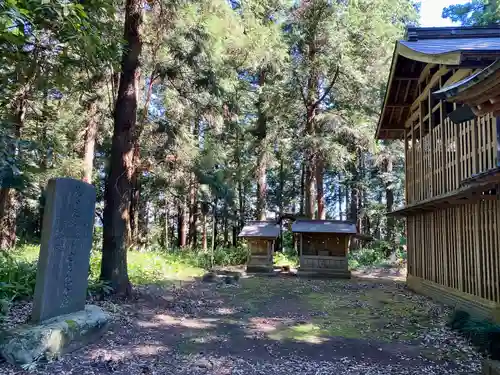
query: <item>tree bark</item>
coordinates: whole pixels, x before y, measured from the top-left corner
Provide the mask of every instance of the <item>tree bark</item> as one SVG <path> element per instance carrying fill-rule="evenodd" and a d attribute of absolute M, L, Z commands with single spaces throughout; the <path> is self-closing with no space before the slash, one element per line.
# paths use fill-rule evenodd
<path fill-rule="evenodd" d="M 204 213 L 202 213 L 202 249 L 205 253 L 207 250 L 207 229 L 206 214 Z"/>
<path fill-rule="evenodd" d="M 338 192 L 337 196 L 339 215 L 339 220 L 343 220 L 342 209 L 343 194 L 342 193 L 342 187 L 340 184 L 340 180 L 339 178 Z"/>
<path fill-rule="evenodd" d="M 260 151 L 258 156 L 257 167 L 257 197 L 256 212 L 257 220 L 266 220 L 266 199 L 267 191 L 266 170 L 265 151 Z"/>
<path fill-rule="evenodd" d="M 126 295 L 131 294 L 131 285 L 129 281 L 127 269 L 127 229 L 130 224 L 130 209 L 132 185 L 134 146 L 136 138 L 137 98 L 138 90 L 139 60 L 142 48 L 140 33 L 143 7 L 142 0 L 127 0 L 125 10 L 124 35 L 125 45 L 122 56 L 120 80 L 114 115 L 114 125 L 110 161 L 110 167 L 105 189 L 104 201 L 105 205 L 103 219 L 103 241 L 101 273 L 101 279 L 109 282 L 115 293 Z"/>
<path fill-rule="evenodd" d="M 164 221 L 162 239 L 162 247 L 167 250 L 168 250 L 170 246 L 169 241 L 169 203 L 168 198 L 169 197 L 165 196 L 164 217 Z"/>
<path fill-rule="evenodd" d="M 305 216 L 311 219 L 315 219 L 315 211 L 314 192 L 315 172 L 314 163 L 314 157 L 311 155 L 309 155 L 305 173 Z"/>
<path fill-rule="evenodd" d="M 303 161 L 301 168 L 301 172 L 300 191 L 300 205 L 299 212 L 300 216 L 304 216 L 305 206 L 305 164 Z"/>
<path fill-rule="evenodd" d="M 88 183 L 92 183 L 93 164 L 95 152 L 95 146 L 98 129 L 98 96 L 94 96 L 88 100 L 87 105 L 86 122 L 84 132 L 84 143 L 82 153 L 83 165 L 82 180 Z"/>
<path fill-rule="evenodd" d="M 215 199 L 213 205 L 213 221 L 212 240 L 212 250 L 215 251 L 217 246 L 218 229 L 217 224 L 218 219 L 217 210 L 217 199 Z"/>
<path fill-rule="evenodd" d="M 188 242 L 190 247 L 196 248 L 197 244 L 197 233 L 198 211 L 198 203 L 196 198 L 197 196 L 197 186 L 195 177 L 193 174 L 191 181 L 190 189 L 189 194 L 189 235 Z"/>
<path fill-rule="evenodd" d="M 305 151 L 305 160 L 306 164 L 305 177 L 305 214 L 309 219 L 314 219 L 315 215 L 315 206 L 314 191 L 316 159 L 315 155 L 316 151 L 314 148 L 314 138 L 316 134 L 315 120 L 317 107 L 316 100 L 318 88 L 318 73 L 314 67 L 314 63 L 316 58 L 316 45 L 313 34 L 308 43 L 309 50 L 308 55 L 309 62 L 311 66 L 307 82 L 307 98 L 305 99 L 306 111 L 305 135 L 309 138 L 309 143 Z"/>
<path fill-rule="evenodd" d="M 0 249 L 5 249 L 14 248 L 16 241 L 17 214 L 19 204 L 16 191 L 12 187 L 7 186 L 0 188 Z M 14 139 L 18 141 L 21 137 L 21 131 L 24 126 L 24 123 L 26 111 L 26 102 L 25 93 L 17 99 L 14 111 L 13 121 L 15 126 L 14 131 Z M 17 156 L 18 152 L 16 144 L 11 146 L 12 155 Z"/>
<path fill-rule="evenodd" d="M 183 199 L 179 199 L 178 204 L 178 228 L 177 226 L 178 232 L 178 247 L 181 248 L 185 248 L 187 244 L 187 229 L 186 214 L 186 210 L 185 203 Z"/>
<path fill-rule="evenodd" d="M 316 187 L 317 195 L 316 200 L 317 198 L 318 215 L 318 219 L 322 220 L 326 220 L 326 214 L 324 196 L 324 161 L 318 156 L 316 167 Z"/>
<path fill-rule="evenodd" d="M 267 152 L 266 148 L 267 124 L 268 119 L 264 109 L 264 99 L 261 93 L 256 106 L 258 112 L 257 127 L 256 132 L 258 145 L 257 146 L 257 150 L 258 150 L 256 171 L 257 177 L 257 194 L 256 213 L 257 219 L 262 221 L 266 219 L 266 209 L 267 187 Z M 266 71 L 261 71 L 259 75 L 259 84 L 261 88 L 265 85 Z"/>

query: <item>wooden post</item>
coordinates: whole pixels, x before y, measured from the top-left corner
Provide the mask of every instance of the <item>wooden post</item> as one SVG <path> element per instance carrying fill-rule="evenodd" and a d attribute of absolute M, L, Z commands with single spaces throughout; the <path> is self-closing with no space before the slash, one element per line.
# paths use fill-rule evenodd
<path fill-rule="evenodd" d="M 429 90 L 428 101 L 429 124 L 430 144 L 430 170 L 429 172 L 431 176 L 431 184 L 430 197 L 435 196 L 435 175 L 434 154 L 434 141 L 433 116 L 433 112 L 431 96 L 431 92 Z"/>
<path fill-rule="evenodd" d="M 415 131 L 414 124 L 415 123 L 411 122 L 411 127 L 412 147 L 412 182 L 411 180 L 412 186 L 412 203 L 416 201 L 416 194 L 415 173 L 416 167 L 415 152 L 415 148 L 416 144 L 415 143 Z"/>
<path fill-rule="evenodd" d="M 496 150 L 497 148 L 496 157 L 496 166 L 499 167 L 500 167 L 500 117 L 496 117 L 496 125 L 495 123 L 496 129 L 496 146 L 497 144 Z"/>
<path fill-rule="evenodd" d="M 404 138 L 405 158 L 405 202 L 406 206 L 409 202 L 408 201 L 408 138 L 407 140 L 408 134 L 405 126 L 404 133 Z"/>

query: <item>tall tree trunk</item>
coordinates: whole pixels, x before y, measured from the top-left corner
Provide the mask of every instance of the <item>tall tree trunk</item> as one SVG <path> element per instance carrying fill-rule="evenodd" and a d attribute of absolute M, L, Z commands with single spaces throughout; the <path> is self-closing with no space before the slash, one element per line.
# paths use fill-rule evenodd
<path fill-rule="evenodd" d="M 190 247 L 196 248 L 197 244 L 197 232 L 198 210 L 198 203 L 196 198 L 197 196 L 197 186 L 195 177 L 193 174 L 191 181 L 189 195 L 189 235 L 188 242 Z"/>
<path fill-rule="evenodd" d="M 217 223 L 218 219 L 217 206 L 218 200 L 216 199 L 218 198 L 214 199 L 213 208 L 213 219 L 212 238 L 212 250 L 215 251 L 218 244 L 217 238 L 218 236 L 218 230 Z"/>
<path fill-rule="evenodd" d="M 264 107 L 264 98 L 261 93 L 256 105 L 258 114 L 256 133 L 257 139 L 257 151 L 258 153 L 257 158 L 256 175 L 257 183 L 257 195 L 256 212 L 257 220 L 265 220 L 266 218 L 267 179 L 267 147 L 266 143 L 267 131 L 267 123 L 268 119 Z M 266 73 L 264 70 L 259 73 L 259 84 L 261 88 L 265 85 Z"/>
<path fill-rule="evenodd" d="M 133 168 L 132 179 L 132 186 L 130 207 L 131 215 L 130 232 L 127 237 L 129 238 L 128 246 L 139 244 L 143 245 L 141 242 L 141 234 L 145 233 L 145 229 L 140 224 L 145 222 L 140 219 L 140 211 L 145 202 L 141 202 L 141 179 L 142 173 L 140 149 L 140 138 L 145 127 L 153 90 L 153 86 L 157 76 L 156 68 L 151 73 L 147 84 L 146 97 L 137 125 L 135 133 L 134 147 L 132 164 Z M 152 64 L 155 65 L 157 50 L 156 48 L 153 53 Z"/>
<path fill-rule="evenodd" d="M 16 191 L 8 185 L 0 188 L 0 249 L 8 249 L 15 246 L 16 238 L 17 213 L 19 204 Z M 13 121 L 15 126 L 13 135 L 15 140 L 19 140 L 21 137 L 21 131 L 24 126 L 24 123 L 26 111 L 26 99 L 24 94 L 17 99 L 14 111 Z M 14 143 L 11 147 L 12 155 L 17 156 L 18 152 L 17 147 Z"/>
<path fill-rule="evenodd" d="M 386 212 L 392 212 L 394 203 L 394 192 L 392 186 L 392 181 L 389 180 L 386 184 L 385 190 L 386 200 Z M 394 231 L 395 227 L 395 219 L 391 216 L 387 216 L 387 224 L 386 241 L 391 242 L 391 243 L 395 241 L 395 235 Z M 389 176 L 393 171 L 393 162 L 390 156 L 385 162 L 385 167 L 386 175 Z"/>
<path fill-rule="evenodd" d="M 188 224 L 186 219 L 187 219 L 185 203 L 184 198 L 180 199 L 179 198 L 178 205 L 178 247 L 181 248 L 185 248 L 187 244 L 187 234 Z"/>
<path fill-rule="evenodd" d="M 93 164 L 95 152 L 95 146 L 99 123 L 98 120 L 98 106 L 99 96 L 94 96 L 88 100 L 86 107 L 86 121 L 84 131 L 84 141 L 82 153 L 83 164 L 82 179 L 88 183 L 92 183 Z"/>
<path fill-rule="evenodd" d="M 135 242 L 137 244 L 142 248 L 147 247 L 149 241 L 148 236 L 149 218 L 149 209 L 147 200 L 141 199 L 138 204 L 137 226 L 137 236 Z M 140 187 L 139 194 L 142 189 Z"/>
<path fill-rule="evenodd" d="M 314 148 L 314 138 L 316 134 L 315 118 L 318 103 L 316 101 L 318 86 L 318 74 L 314 66 L 314 64 L 316 57 L 316 44 L 313 35 L 308 44 L 309 50 L 308 54 L 309 62 L 311 66 L 307 82 L 306 114 L 305 134 L 309 139 L 309 144 L 306 148 L 305 153 L 305 161 L 306 165 L 305 176 L 305 214 L 309 219 L 314 219 L 315 215 L 314 182 L 315 184 L 316 150 Z"/>
<path fill-rule="evenodd" d="M 318 219 L 322 220 L 326 220 L 326 215 L 324 195 L 324 181 L 323 183 L 324 175 L 324 162 L 322 158 L 318 156 L 316 167 L 316 181 L 317 199 L 318 215 Z"/>
<path fill-rule="evenodd" d="M 164 210 L 164 218 L 162 240 L 162 247 L 167 250 L 168 250 L 170 246 L 169 241 L 169 201 L 167 195 L 165 195 Z"/>
<path fill-rule="evenodd" d="M 128 227 L 130 230 L 127 236 L 127 246 L 130 247 L 138 244 L 139 236 L 139 212 L 141 189 L 141 184 L 140 177 L 136 163 L 140 162 L 139 161 L 139 147 L 137 141 L 134 146 L 132 167 L 133 171 L 131 179 L 131 186 L 130 213 L 130 224 Z"/>
<path fill-rule="evenodd" d="M 257 197 L 256 212 L 257 220 L 266 220 L 266 198 L 267 192 L 266 173 L 266 169 L 265 152 L 263 150 L 259 152 L 257 164 Z"/>
<path fill-rule="evenodd" d="M 207 215 L 204 213 L 202 213 L 202 249 L 205 253 L 207 250 L 207 223 L 206 219 Z"/>
<path fill-rule="evenodd" d="M 238 224 L 236 219 L 237 215 L 237 211 L 235 209 L 234 214 L 234 220 L 232 220 L 233 225 L 232 226 L 232 245 L 233 247 L 237 247 L 238 245 Z"/>
<path fill-rule="evenodd" d="M 342 193 L 342 186 L 340 182 L 340 175 L 339 177 L 339 181 L 338 185 L 336 198 L 337 200 L 339 215 L 339 220 L 343 220 L 342 209 L 343 194 Z"/>
<path fill-rule="evenodd" d="M 301 168 L 301 172 L 300 191 L 300 212 L 299 210 L 300 216 L 303 216 L 305 211 L 305 162 L 302 162 Z"/>
<path fill-rule="evenodd" d="M 124 38 L 126 44 L 123 50 L 119 88 L 114 115 L 114 128 L 112 142 L 109 173 L 106 184 L 104 197 L 103 234 L 103 242 L 101 272 L 101 278 L 110 283 L 116 293 L 127 295 L 131 293 L 131 285 L 129 281 L 127 269 L 127 229 L 130 224 L 130 207 L 132 188 L 132 176 L 134 172 L 133 160 L 136 131 L 137 103 L 139 68 L 139 59 L 142 48 L 142 43 L 140 35 L 140 27 L 142 20 L 143 0 L 127 0 L 125 9 Z"/>
<path fill-rule="evenodd" d="M 311 155 L 309 155 L 305 173 L 305 216 L 311 219 L 315 219 L 315 212 L 314 191 L 315 174 L 314 161 L 314 157 Z"/>

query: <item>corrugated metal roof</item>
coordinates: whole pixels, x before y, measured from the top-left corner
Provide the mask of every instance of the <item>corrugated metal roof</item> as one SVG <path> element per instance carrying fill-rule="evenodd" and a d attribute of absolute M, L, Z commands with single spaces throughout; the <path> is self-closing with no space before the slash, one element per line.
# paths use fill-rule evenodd
<path fill-rule="evenodd" d="M 278 224 L 274 221 L 251 221 L 246 224 L 243 228 L 238 237 L 256 237 L 277 238 L 280 233 L 280 228 Z"/>
<path fill-rule="evenodd" d="M 405 40 L 398 41 L 395 48 L 382 111 L 377 128 L 376 137 L 382 139 L 393 139 L 402 138 L 404 131 L 404 124 L 410 113 L 409 108 L 415 99 L 416 87 L 420 74 L 428 63 L 440 65 L 459 66 L 473 66 L 482 67 L 500 57 L 500 27 L 495 26 L 491 27 L 458 27 L 428 28 L 412 27 L 408 28 Z"/>
<path fill-rule="evenodd" d="M 429 55 L 436 55 L 462 51 L 463 52 L 468 51 L 481 52 L 496 51 L 500 50 L 500 34 L 498 37 L 476 38 L 456 38 L 446 39 L 442 38 L 438 39 L 428 39 L 413 41 L 400 41 L 399 43 L 413 50 L 413 51 Z"/>
<path fill-rule="evenodd" d="M 353 234 L 357 233 L 356 226 L 354 223 L 346 221 L 320 220 L 299 220 L 292 224 L 292 232 L 297 233 L 340 233 Z"/>

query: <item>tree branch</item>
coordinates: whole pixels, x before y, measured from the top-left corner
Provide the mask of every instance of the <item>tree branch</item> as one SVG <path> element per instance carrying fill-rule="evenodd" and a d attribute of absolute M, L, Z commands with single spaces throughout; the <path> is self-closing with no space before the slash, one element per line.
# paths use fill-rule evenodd
<path fill-rule="evenodd" d="M 340 72 L 340 65 L 337 65 L 337 68 L 334 76 L 332 80 L 328 86 L 325 90 L 322 96 L 313 104 L 313 108 L 316 108 L 319 104 L 323 103 L 322 102 L 331 91 L 337 80 Z"/>
<path fill-rule="evenodd" d="M 300 93 L 304 104 L 306 108 L 308 107 L 307 102 L 307 100 L 305 96 L 296 71 L 294 69 L 293 73 L 295 78 L 296 78 L 299 88 Z"/>

